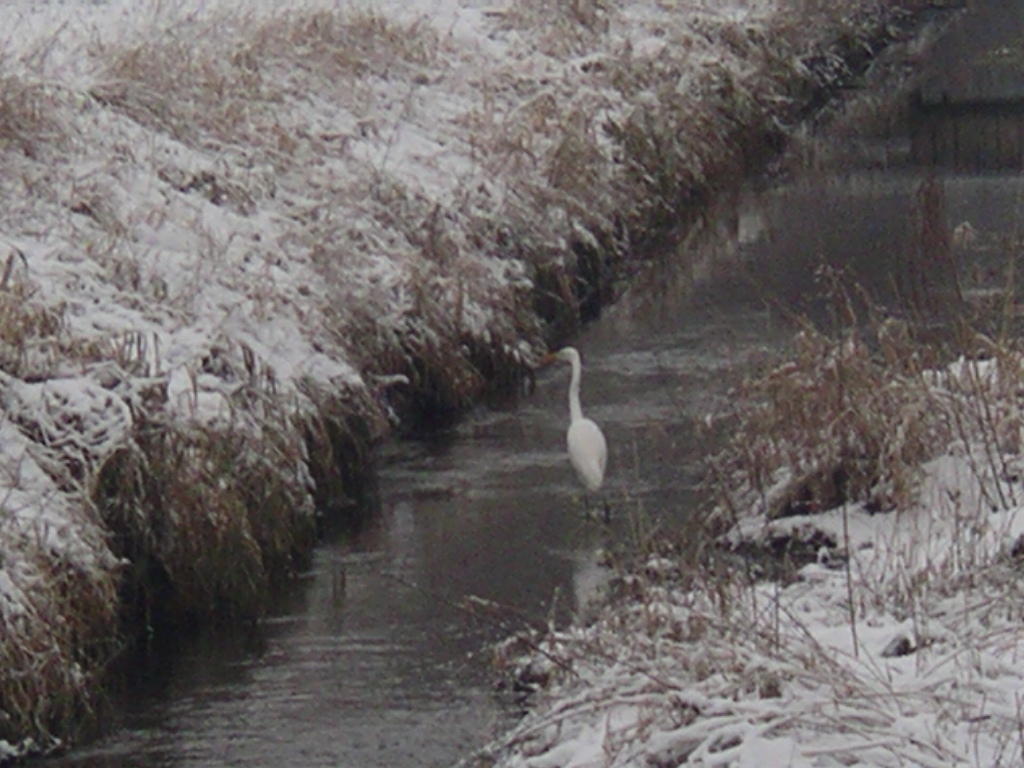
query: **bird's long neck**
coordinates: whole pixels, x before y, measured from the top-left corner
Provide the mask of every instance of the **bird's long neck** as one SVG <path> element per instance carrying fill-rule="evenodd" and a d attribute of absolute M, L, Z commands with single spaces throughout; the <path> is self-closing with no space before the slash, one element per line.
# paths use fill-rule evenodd
<path fill-rule="evenodd" d="M 572 371 L 569 389 L 569 399 L 570 419 L 574 422 L 583 418 L 582 408 L 580 401 L 581 366 L 578 359 L 572 359 Z"/>

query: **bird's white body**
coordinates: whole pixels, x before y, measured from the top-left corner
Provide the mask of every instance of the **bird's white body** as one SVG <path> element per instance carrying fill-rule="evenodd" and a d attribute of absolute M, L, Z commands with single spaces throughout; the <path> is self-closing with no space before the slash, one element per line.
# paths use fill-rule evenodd
<path fill-rule="evenodd" d="M 593 492 L 599 490 L 602 485 L 607 461 L 607 444 L 603 434 L 595 422 L 583 416 L 580 400 L 581 363 L 578 351 L 572 347 L 566 347 L 553 354 L 553 358 L 570 363 L 572 370 L 569 392 L 570 425 L 567 434 L 567 445 L 570 461 L 580 480 L 588 491 Z"/>
<path fill-rule="evenodd" d="M 582 483 L 591 492 L 599 490 L 603 482 L 607 456 L 606 442 L 602 432 L 595 422 L 587 418 L 582 418 L 571 422 L 567 435 L 567 444 L 570 461 Z"/>

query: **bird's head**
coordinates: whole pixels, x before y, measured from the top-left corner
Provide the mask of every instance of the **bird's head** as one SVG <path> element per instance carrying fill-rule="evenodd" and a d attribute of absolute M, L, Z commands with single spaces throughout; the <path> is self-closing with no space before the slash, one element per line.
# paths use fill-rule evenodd
<path fill-rule="evenodd" d="M 579 361 L 580 357 L 578 351 L 573 347 L 569 346 L 544 355 L 538 363 L 538 367 L 544 367 L 558 361 L 570 363 L 574 360 Z"/>

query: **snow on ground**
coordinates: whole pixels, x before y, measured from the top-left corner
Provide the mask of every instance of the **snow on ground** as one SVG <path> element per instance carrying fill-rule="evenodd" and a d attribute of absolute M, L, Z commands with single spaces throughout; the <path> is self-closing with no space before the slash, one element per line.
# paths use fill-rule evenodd
<path fill-rule="evenodd" d="M 63 592 L 64 562 L 89 572 L 74 583 L 112 597 L 110 585 L 131 563 L 112 551 L 144 546 L 173 575 L 207 561 L 189 549 L 199 542 L 237 543 L 253 564 L 246 583 L 264 583 L 263 564 L 294 544 L 256 510 L 232 538 L 224 527 L 254 505 L 251 476 L 295 518 L 312 516 L 311 466 L 328 460 L 307 454 L 300 425 L 330 419 L 331 407 L 369 422 L 372 436 L 393 413 L 387 391 L 435 387 L 458 404 L 480 389 L 479 361 L 521 366 L 543 339 L 532 290 L 544 275 L 573 303 L 574 242 L 624 254 L 647 226 L 728 157 L 735 128 L 774 120 L 787 103 L 787 84 L 811 78 L 804 58 L 828 56 L 826 45 L 843 31 L 858 34 L 887 12 L 889 4 L 857 1 L 825 7 L 799 0 L 484 3 L 471 0 L 280 3 L 231 0 L 213 2 L 12 0 L 4 3 L 0 65 L 0 397 L 5 404 L 0 472 L 9 491 L 0 500 L 0 608 L 5 626 L 16 616 L 68 612 L 77 603 Z M 54 712 L 24 712 L 24 691 L 12 683 L 0 696 L 13 720 L 0 718 L 0 739 L 30 728 L 42 743 L 63 729 Z M 98 632 L 68 631 L 53 658 L 95 669 L 111 623 L 87 621 Z M 0 665 L 30 670 L 41 652 L 27 641 L 0 649 Z M 97 519 L 113 493 L 116 521 Z M 202 585 L 220 582 L 189 571 L 180 578 Z M 37 692 L 27 698 L 45 708 L 48 696 Z"/>
<path fill-rule="evenodd" d="M 672 556 L 654 556 L 623 581 L 620 595 L 593 624 L 550 635 L 521 663 L 524 678 L 552 678 L 533 713 L 485 753 L 496 765 L 537 768 L 698 765 L 827 768 L 842 766 L 1012 766 L 1024 760 L 1024 602 L 1024 495 L 1020 486 L 1020 446 L 1008 453 L 984 438 L 994 424 L 1020 432 L 1016 412 L 1021 372 L 1019 355 L 998 361 L 961 361 L 897 385 L 927 388 L 935 419 L 971 424 L 921 467 L 913 498 L 892 511 L 870 513 L 862 502 L 850 502 L 820 513 L 771 518 L 755 503 L 721 537 L 727 551 L 742 547 L 746 555 L 723 554 L 702 565 Z M 768 553 L 778 541 L 812 542 L 818 554 L 784 581 L 767 580 L 748 559 L 752 546 Z"/>

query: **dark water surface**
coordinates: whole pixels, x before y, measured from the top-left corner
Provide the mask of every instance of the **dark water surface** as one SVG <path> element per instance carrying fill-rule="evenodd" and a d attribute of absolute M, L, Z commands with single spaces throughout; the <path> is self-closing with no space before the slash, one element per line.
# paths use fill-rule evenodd
<path fill-rule="evenodd" d="M 53 768 L 209 766 L 444 766 L 453 764 L 511 721 L 509 703 L 494 690 L 486 645 L 519 624 L 477 619 L 457 605 L 467 595 L 481 596 L 539 620 L 576 611 L 605 577 L 594 555 L 609 531 L 581 515 L 577 486 L 564 454 L 568 369 L 545 370 L 535 392 L 503 410 L 479 410 L 448 434 L 385 446 L 379 470 L 379 508 L 361 532 L 333 534 L 317 548 L 311 567 L 257 628 L 191 642 L 136 677 L 115 731 L 99 743 L 42 764 Z M 584 355 L 583 401 L 586 412 L 603 426 L 611 446 L 608 495 L 619 520 L 641 509 L 677 521 L 692 513 L 701 457 L 711 448 L 698 437 L 693 424 L 723 405 L 736 378 L 769 359 L 793 332 L 786 313 L 815 307 L 816 269 L 825 261 L 843 265 L 881 294 L 906 290 L 907 268 L 917 269 L 923 217 L 947 232 L 967 221 L 973 234 L 950 245 L 952 257 L 996 274 L 1017 239 L 1024 185 L 1015 174 L 938 175 L 941 206 L 922 213 L 921 191 L 930 174 L 908 166 L 909 140 L 896 116 L 854 98 L 836 126 L 806 142 L 804 161 L 786 164 L 773 182 L 748 186 L 720 205 L 705 227 L 679 245 L 694 266 L 680 271 L 671 253 L 575 342 Z"/>

